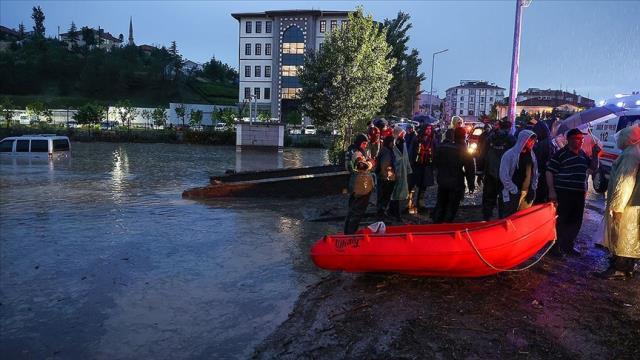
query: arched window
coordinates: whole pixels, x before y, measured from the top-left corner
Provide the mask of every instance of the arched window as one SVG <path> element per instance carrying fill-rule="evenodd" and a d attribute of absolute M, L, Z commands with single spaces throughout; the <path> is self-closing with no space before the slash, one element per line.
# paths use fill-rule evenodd
<path fill-rule="evenodd" d="M 290 26 L 284 33 L 282 39 L 283 50 L 283 54 L 304 54 L 304 35 L 299 27 L 295 26 Z"/>
<path fill-rule="evenodd" d="M 304 61 L 304 55 L 305 46 L 304 35 L 301 29 L 297 26 L 293 25 L 288 28 L 282 35 L 282 64 L 281 68 L 282 94 L 282 99 L 295 99 L 301 88 L 297 74 Z"/>

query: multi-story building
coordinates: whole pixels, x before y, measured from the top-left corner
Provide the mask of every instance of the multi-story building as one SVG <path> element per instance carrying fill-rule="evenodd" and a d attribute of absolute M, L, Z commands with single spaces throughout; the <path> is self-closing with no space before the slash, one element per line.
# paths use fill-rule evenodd
<path fill-rule="evenodd" d="M 476 121 L 481 115 L 489 115 L 493 104 L 498 101 L 502 101 L 504 97 L 504 89 L 486 81 L 466 80 L 462 80 L 459 85 L 446 90 L 445 105 L 445 120 L 455 115 L 461 116 L 466 121 Z"/>
<path fill-rule="evenodd" d="M 301 89 L 297 73 L 303 64 L 305 52 L 311 50 L 318 51 L 331 31 L 347 22 L 349 11 L 296 10 L 285 10 L 250 13 L 236 13 L 231 15 L 239 22 L 239 105 L 248 102 L 254 95 L 259 110 L 269 110 L 273 118 L 283 120 L 291 113 L 300 114 L 295 96 Z"/>
<path fill-rule="evenodd" d="M 121 33 L 118 38 L 107 32 L 102 29 L 84 28 L 77 31 L 75 40 L 72 40 L 69 32 L 59 34 L 59 40 L 67 42 L 69 50 L 74 46 L 82 47 L 86 45 L 89 39 L 85 39 L 85 36 L 89 36 L 92 38 L 91 43 L 98 47 L 108 51 L 115 46 L 116 47 L 122 46 L 123 42 L 123 36 Z"/>
<path fill-rule="evenodd" d="M 595 106 L 595 101 L 586 97 L 572 93 L 560 90 L 542 90 L 535 88 L 530 88 L 523 92 L 519 92 L 517 97 L 516 114 L 520 114 L 524 110 L 526 113 L 544 118 L 550 115 L 554 110 L 561 114 L 565 115 L 581 111 Z M 508 115 L 508 102 L 505 102 L 498 105 L 497 109 L 499 119 Z"/>
<path fill-rule="evenodd" d="M 584 108 L 590 108 L 595 106 L 595 101 L 586 97 L 576 94 L 575 91 L 572 93 L 560 90 L 550 90 L 552 89 L 543 90 L 536 88 L 530 88 L 523 92 L 519 92 L 517 98 L 518 103 L 528 100 L 533 99 L 551 101 L 551 103 L 557 103 L 557 105 L 567 104 L 571 104 L 577 107 Z"/>

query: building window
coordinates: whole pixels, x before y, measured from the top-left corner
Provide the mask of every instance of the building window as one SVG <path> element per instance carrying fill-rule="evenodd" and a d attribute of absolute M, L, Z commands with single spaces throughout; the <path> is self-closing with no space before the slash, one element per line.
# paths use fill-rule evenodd
<path fill-rule="evenodd" d="M 484 102 L 485 101 L 485 97 L 480 97 L 480 102 Z"/>
<path fill-rule="evenodd" d="M 245 55 L 251 55 L 251 44 L 247 43 L 249 44 L 245 44 Z"/>
<path fill-rule="evenodd" d="M 260 21 L 256 21 L 255 26 L 255 33 L 261 33 L 262 31 L 262 22 Z"/>
<path fill-rule="evenodd" d="M 261 55 L 261 44 L 257 43 L 255 45 L 255 55 Z"/>
<path fill-rule="evenodd" d="M 271 76 L 271 66 L 265 66 L 264 72 L 264 76 L 268 78 L 272 77 Z M 265 94 L 265 99 L 266 97 L 266 92 Z"/>
<path fill-rule="evenodd" d="M 266 55 L 270 56 L 271 54 L 271 45 L 272 44 L 269 43 L 265 44 L 265 55 Z"/>
<path fill-rule="evenodd" d="M 333 30 L 337 29 L 337 20 L 331 20 L 331 24 L 330 27 L 331 31 L 335 31 Z"/>
<path fill-rule="evenodd" d="M 460 99 L 460 101 L 464 101 L 464 96 L 461 96 Z"/>
<path fill-rule="evenodd" d="M 260 92 L 261 92 L 259 87 L 255 87 L 257 88 L 254 88 L 254 94 L 256 97 L 256 99 L 260 99 Z"/>
<path fill-rule="evenodd" d="M 470 97 L 469 101 L 472 102 L 476 101 L 475 100 L 475 96 L 470 96 Z"/>
<path fill-rule="evenodd" d="M 244 97 L 245 99 L 249 99 L 251 94 L 250 93 L 250 89 L 249 87 L 245 87 L 244 90 Z"/>
<path fill-rule="evenodd" d="M 272 21 L 266 21 L 265 24 L 265 33 L 271 33 L 272 31 Z"/>
<path fill-rule="evenodd" d="M 322 51 L 324 44 L 325 43 L 320 43 L 319 46 L 319 50 Z"/>
<path fill-rule="evenodd" d="M 301 89 L 299 88 L 282 88 L 282 99 L 292 99 L 296 98 L 298 93 Z"/>
<path fill-rule="evenodd" d="M 326 20 L 321 20 L 320 23 L 320 33 L 325 33 L 326 31 Z"/>
<path fill-rule="evenodd" d="M 283 43 L 283 54 L 303 54 L 304 52 L 304 43 Z"/>
<path fill-rule="evenodd" d="M 269 100 L 270 98 L 270 88 L 265 88 L 264 91 L 264 98 L 265 100 Z"/>
<path fill-rule="evenodd" d="M 474 110 L 469 110 L 469 115 L 474 115 Z"/>
<path fill-rule="evenodd" d="M 348 26 L 348 22 L 350 21 L 346 20 L 341 20 L 341 27 L 343 28 L 347 26 Z"/>
<path fill-rule="evenodd" d="M 245 32 L 247 33 L 251 33 L 252 31 L 252 23 L 251 21 L 247 21 L 246 24 Z"/>
<path fill-rule="evenodd" d="M 282 76 L 297 76 L 298 68 L 298 66 L 292 65 L 283 65 L 282 68 Z"/>
<path fill-rule="evenodd" d="M 255 66 L 254 72 L 254 76 L 257 77 L 261 77 L 261 67 L 259 66 Z"/>
<path fill-rule="evenodd" d="M 245 77 L 251 77 L 251 66 L 245 66 Z"/>
<path fill-rule="evenodd" d="M 493 102 L 493 97 L 490 97 L 489 100 L 489 102 Z"/>
<path fill-rule="evenodd" d="M 459 113 L 459 115 L 463 115 L 463 110 L 460 110 Z"/>

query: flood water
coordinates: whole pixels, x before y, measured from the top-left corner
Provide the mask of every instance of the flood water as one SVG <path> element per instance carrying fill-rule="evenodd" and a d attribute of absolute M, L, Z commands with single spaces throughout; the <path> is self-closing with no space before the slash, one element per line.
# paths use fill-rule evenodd
<path fill-rule="evenodd" d="M 327 162 L 327 151 L 316 149 L 288 149 L 283 153 L 236 153 L 234 147 L 149 144 L 74 143 L 72 160 L 56 162 L 1 159 L 0 173 L 0 351 L 4 358 L 101 358 L 105 359 L 246 358 L 258 342 L 284 321 L 301 291 L 321 275 L 308 258 L 308 250 L 313 242 L 329 231 L 326 224 L 301 221 L 305 201 L 255 199 L 196 202 L 180 198 L 184 189 L 206 185 L 209 175 L 221 174 L 228 169 L 241 170 L 319 165 Z"/>

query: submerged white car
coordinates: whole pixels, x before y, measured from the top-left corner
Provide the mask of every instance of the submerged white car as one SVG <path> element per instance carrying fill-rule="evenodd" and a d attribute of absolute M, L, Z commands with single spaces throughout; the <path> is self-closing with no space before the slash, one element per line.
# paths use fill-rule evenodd
<path fill-rule="evenodd" d="M 70 153 L 70 142 L 68 136 L 60 136 L 53 134 L 39 134 L 37 135 L 25 135 L 17 137 L 9 137 L 5 138 L 0 141 L 0 155 L 4 157 L 8 156 L 13 157 L 47 158 L 52 159 L 64 157 L 68 157 Z"/>
<path fill-rule="evenodd" d="M 307 125 L 304 130 L 304 134 L 313 135 L 317 134 L 317 130 L 315 126 L 313 125 Z"/>

